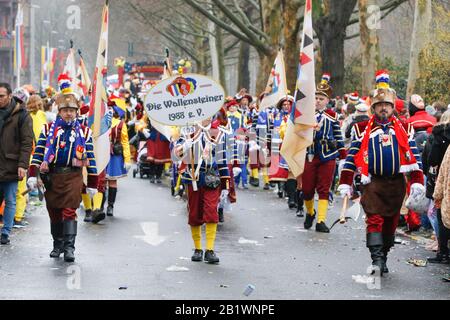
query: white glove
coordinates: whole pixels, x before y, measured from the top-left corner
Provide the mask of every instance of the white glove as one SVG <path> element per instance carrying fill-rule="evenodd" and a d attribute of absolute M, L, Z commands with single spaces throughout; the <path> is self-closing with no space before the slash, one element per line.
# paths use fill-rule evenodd
<path fill-rule="evenodd" d="M 150 136 L 150 130 L 146 128 L 144 129 L 143 129 L 142 133 L 143 133 L 146 139 L 148 139 Z"/>
<path fill-rule="evenodd" d="M 238 167 L 233 167 L 232 170 L 233 172 L 233 176 L 236 177 L 240 175 L 242 171 L 242 169 Z"/>
<path fill-rule="evenodd" d="M 37 177 L 29 177 L 27 181 L 27 185 L 29 189 L 33 190 L 37 188 Z"/>
<path fill-rule="evenodd" d="M 182 145 L 183 145 L 183 154 L 187 154 L 187 151 L 191 148 L 193 144 L 193 140 L 191 139 L 186 139 Z"/>
<path fill-rule="evenodd" d="M 229 194 L 229 190 L 225 189 L 221 191 L 220 200 L 221 200 L 225 199 L 228 195 Z"/>
<path fill-rule="evenodd" d="M 338 190 L 342 198 L 344 198 L 346 196 L 351 197 L 352 195 L 352 187 L 349 185 L 345 184 L 341 184 L 340 186 L 339 184 Z"/>
<path fill-rule="evenodd" d="M 260 149 L 260 146 L 255 142 L 257 141 L 252 140 L 250 141 L 249 142 L 249 151 L 252 152 Z"/>
<path fill-rule="evenodd" d="M 128 173 L 132 166 L 131 163 L 125 163 L 125 169 L 127 173 Z"/>
<path fill-rule="evenodd" d="M 94 195 L 98 193 L 98 190 L 95 188 L 86 188 L 86 193 L 91 197 L 89 198 L 93 198 Z"/>

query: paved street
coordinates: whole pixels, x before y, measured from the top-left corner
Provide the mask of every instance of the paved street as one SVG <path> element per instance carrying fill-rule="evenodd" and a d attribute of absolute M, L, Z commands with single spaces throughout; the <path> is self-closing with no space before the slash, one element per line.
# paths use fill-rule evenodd
<path fill-rule="evenodd" d="M 360 221 L 335 226 L 330 235 L 303 230 L 303 218 L 298 218 L 275 193 L 261 190 L 238 191 L 238 202 L 219 229 L 216 244 L 216 251 L 221 260 L 220 265 L 190 262 L 193 246 L 187 222 L 185 201 L 173 199 L 167 186 L 151 185 L 148 180 L 130 177 L 120 181 L 114 219 L 109 217 L 97 225 L 84 223 L 80 214 L 75 263 L 71 264 L 49 258 L 51 243 L 49 219 L 43 206 L 37 208 L 28 218 L 28 228 L 14 231 L 10 246 L 0 246 L 0 298 L 21 299 L 252 299 L 450 299 L 448 283 L 442 282 L 441 275 L 448 271 L 448 267 L 429 265 L 425 268 L 415 267 L 405 263 L 408 258 L 424 259 L 434 254 L 413 241 L 408 245 L 397 245 L 391 254 L 388 265 L 391 272 L 381 280 L 381 289 L 369 290 L 367 286 L 352 280 L 352 276 L 363 275 L 370 262 L 369 252 L 365 246 L 364 222 Z M 330 212 L 328 224 L 339 216 L 339 201 Z M 248 298 L 242 294 L 249 283 L 257 288 Z M 175 267 L 186 268 L 177 272 Z"/>

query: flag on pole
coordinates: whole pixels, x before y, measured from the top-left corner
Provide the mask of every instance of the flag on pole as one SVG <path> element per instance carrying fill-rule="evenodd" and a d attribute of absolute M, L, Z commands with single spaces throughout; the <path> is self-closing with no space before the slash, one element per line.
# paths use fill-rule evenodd
<path fill-rule="evenodd" d="M 88 123 L 93 131 L 93 135 L 94 151 L 96 159 L 97 169 L 99 173 L 103 171 L 109 163 L 110 157 L 110 145 L 109 138 L 111 122 L 111 115 L 107 109 L 106 79 L 107 65 L 108 30 L 109 15 L 108 0 L 107 0 L 103 8 L 101 29 L 96 64 L 94 75 L 93 84 L 89 114 Z"/>
<path fill-rule="evenodd" d="M 67 74 L 71 79 L 76 79 L 77 74 L 75 56 L 74 51 L 72 45 L 72 41 L 71 43 L 71 48 L 69 49 L 69 53 L 66 59 L 66 62 L 63 70 L 63 74 Z M 81 96 L 81 94 L 75 81 L 72 81 L 72 89 L 73 91 Z"/>
<path fill-rule="evenodd" d="M 89 106 L 90 104 L 90 99 L 91 81 L 88 73 L 83 59 L 79 50 L 80 59 L 77 74 L 74 81 L 77 87 L 77 91 L 80 95 L 82 98 L 84 107 L 85 106 Z"/>
<path fill-rule="evenodd" d="M 307 147 L 311 145 L 313 141 L 313 127 L 315 124 L 315 89 L 314 56 L 313 34 L 312 21 L 312 0 L 306 0 L 302 38 L 295 95 L 295 100 L 287 126 L 285 136 L 281 150 L 281 154 L 287 162 L 293 174 L 297 177 L 303 173 L 305 163 Z"/>
<path fill-rule="evenodd" d="M 53 73 L 56 60 L 57 49 L 55 48 L 50 48 L 47 43 L 47 46 L 42 46 L 41 49 L 41 89 L 44 90 L 49 86 L 51 85 L 51 80 Z"/>
<path fill-rule="evenodd" d="M 26 58 L 24 48 L 24 28 L 23 24 L 24 24 L 22 4 L 18 3 L 18 7 L 15 22 L 15 30 L 14 53 L 14 67 L 18 81 L 17 87 L 20 87 L 20 70 L 26 67 Z"/>
<path fill-rule="evenodd" d="M 281 48 L 278 53 L 273 66 L 271 70 L 265 91 L 264 97 L 260 105 L 260 110 L 263 110 L 268 107 L 273 106 L 277 104 L 281 98 L 286 97 L 287 93 L 287 88 L 285 67 L 283 50 Z"/>

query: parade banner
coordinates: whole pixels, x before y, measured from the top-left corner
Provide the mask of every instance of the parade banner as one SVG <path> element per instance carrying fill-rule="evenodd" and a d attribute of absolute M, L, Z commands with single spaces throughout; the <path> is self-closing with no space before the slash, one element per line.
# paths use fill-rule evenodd
<path fill-rule="evenodd" d="M 295 96 L 295 100 L 287 126 L 284 140 L 280 152 L 288 164 L 296 178 L 303 173 L 306 157 L 306 149 L 313 143 L 313 127 L 315 124 L 315 86 L 314 53 L 312 19 L 312 0 L 307 0 L 305 4 L 305 9 L 302 40 L 301 47 Z"/>
<path fill-rule="evenodd" d="M 271 70 L 266 88 L 264 97 L 260 104 L 260 110 L 264 110 L 266 108 L 271 106 L 275 106 L 282 98 L 286 96 L 288 92 L 287 88 L 285 67 L 284 58 L 284 54 L 281 48 L 278 53 L 273 66 Z"/>
<path fill-rule="evenodd" d="M 206 76 L 195 74 L 186 74 L 182 76 L 171 77 L 161 81 L 155 86 L 151 90 L 145 98 L 145 109 L 150 119 L 165 125 L 172 126 L 186 126 L 198 123 L 215 115 L 224 104 L 225 94 L 222 86 Z"/>
<path fill-rule="evenodd" d="M 51 86 L 52 78 L 52 76 L 54 72 L 54 68 L 56 60 L 57 50 L 56 48 L 50 48 L 47 42 L 47 46 L 42 46 L 41 49 L 41 89 L 45 90 L 48 86 Z"/>
<path fill-rule="evenodd" d="M 108 30 L 109 12 L 107 0 L 103 10 L 100 38 L 97 55 L 96 68 L 95 68 L 88 121 L 89 125 L 93 131 L 94 150 L 96 159 L 97 169 L 98 172 L 102 172 L 108 164 L 110 159 L 110 143 L 109 138 L 111 122 L 108 117 L 107 106 L 106 82 L 107 64 Z"/>

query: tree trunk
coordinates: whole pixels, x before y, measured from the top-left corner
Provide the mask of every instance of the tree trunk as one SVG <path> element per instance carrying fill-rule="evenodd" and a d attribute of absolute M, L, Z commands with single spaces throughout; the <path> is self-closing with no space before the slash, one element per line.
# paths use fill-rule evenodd
<path fill-rule="evenodd" d="M 208 20 L 208 30 L 210 33 L 208 36 L 210 50 L 211 54 L 211 60 L 212 78 L 219 83 L 220 79 L 219 62 L 216 38 L 216 30 L 217 28 L 215 24 L 210 20 Z"/>
<path fill-rule="evenodd" d="M 344 76 L 345 72 L 344 59 L 345 58 L 344 51 L 344 45 L 345 33 L 338 34 L 334 34 L 332 25 L 330 25 L 331 30 L 325 32 L 320 41 L 320 45 L 322 56 L 322 72 L 331 74 L 331 85 L 333 88 L 333 95 L 344 95 Z"/>
<path fill-rule="evenodd" d="M 239 59 L 238 68 L 238 78 L 237 91 L 238 93 L 240 89 L 244 88 L 249 89 L 250 85 L 250 72 L 249 67 L 250 51 L 250 47 L 249 43 L 241 42 L 240 47 Z"/>
<path fill-rule="evenodd" d="M 269 55 L 265 54 L 262 52 L 258 51 L 260 62 L 256 84 L 256 93 L 258 96 L 262 93 L 266 86 L 269 76 L 272 67 L 280 44 L 282 31 L 282 22 L 281 5 L 280 0 L 261 0 L 263 15 L 264 29 L 269 38 L 268 42 L 271 46 L 272 50 Z"/>
<path fill-rule="evenodd" d="M 414 21 L 410 53 L 410 61 L 406 99 L 409 100 L 410 96 L 415 93 L 423 94 L 422 90 L 416 87 L 416 81 L 420 74 L 419 63 L 419 55 L 423 48 L 427 45 L 429 38 L 430 27 L 432 15 L 431 0 L 416 0 L 415 8 Z"/>
<path fill-rule="evenodd" d="M 276 57 L 276 53 L 272 55 L 268 56 L 264 55 L 263 53 L 259 53 L 259 61 L 260 61 L 259 65 L 258 76 L 256 80 L 256 95 L 258 96 L 265 90 L 270 72 L 272 68 L 274 61 Z"/>
<path fill-rule="evenodd" d="M 218 27 L 216 25 L 216 46 L 218 58 L 219 76 L 219 81 L 221 85 L 225 88 L 226 88 L 225 66 L 224 61 L 224 56 L 223 41 L 222 30 Z"/>
<path fill-rule="evenodd" d="M 334 96 L 344 94 L 344 65 L 345 61 L 344 46 L 347 25 L 356 4 L 357 0 L 323 0 L 324 8 L 324 15 L 315 22 L 313 20 L 313 27 L 319 39 L 320 45 L 320 51 L 322 55 L 322 72 L 327 72 L 331 74 L 331 84 L 333 88 L 333 92 Z"/>
<path fill-rule="evenodd" d="M 287 87 L 293 95 L 295 89 L 299 61 L 300 43 L 299 30 L 300 26 L 298 12 L 301 7 L 302 1 L 282 1 L 283 7 L 282 13 L 284 25 L 283 23 L 284 48 L 285 62 L 287 83 Z"/>
<path fill-rule="evenodd" d="M 375 4 L 375 0 L 359 0 L 360 38 L 361 42 L 362 64 L 362 89 L 361 94 L 364 96 L 368 95 L 373 88 L 373 82 L 379 63 L 379 47 L 377 31 L 379 21 L 373 21 L 374 16 L 369 15 L 370 6 Z"/>

